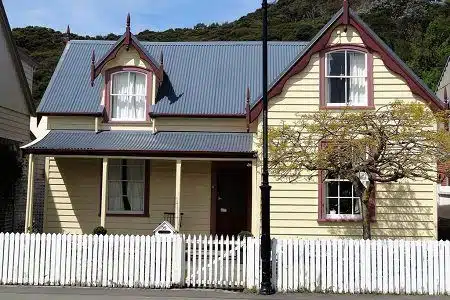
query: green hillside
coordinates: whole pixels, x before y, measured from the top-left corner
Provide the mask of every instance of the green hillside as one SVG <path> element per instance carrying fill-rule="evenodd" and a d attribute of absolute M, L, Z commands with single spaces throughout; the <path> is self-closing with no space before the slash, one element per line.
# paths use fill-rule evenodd
<path fill-rule="evenodd" d="M 440 4 L 432 4 L 426 0 L 351 0 L 351 5 L 381 38 L 434 90 L 446 60 L 450 53 L 450 0 Z M 310 40 L 342 5 L 342 0 L 279 0 L 277 4 L 273 5 L 269 8 L 269 39 L 274 40 Z M 221 24 L 214 23 L 206 25 L 201 23 L 192 28 L 182 28 L 172 29 L 161 32 L 146 30 L 137 34 L 139 40 L 156 41 L 248 40 L 259 40 L 261 35 L 261 11 L 257 10 L 233 22 Z M 44 27 L 28 26 L 30 27 L 12 29 L 17 45 L 28 51 L 38 65 L 35 77 L 33 96 L 36 102 L 40 101 L 64 47 L 63 38 L 63 33 Z M 70 39 L 103 39 L 114 40 L 119 37 L 113 34 L 91 37 L 72 34 Z"/>

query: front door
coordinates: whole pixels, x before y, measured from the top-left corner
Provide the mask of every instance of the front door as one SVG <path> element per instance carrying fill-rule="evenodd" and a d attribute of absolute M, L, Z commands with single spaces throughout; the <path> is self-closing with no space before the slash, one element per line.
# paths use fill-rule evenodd
<path fill-rule="evenodd" d="M 221 164 L 217 164 L 215 173 L 216 179 L 216 189 L 215 202 L 216 218 L 216 234 L 231 235 L 236 235 L 243 231 L 250 231 L 250 218 L 249 218 L 251 198 L 251 168 L 245 163 L 231 163 Z"/>

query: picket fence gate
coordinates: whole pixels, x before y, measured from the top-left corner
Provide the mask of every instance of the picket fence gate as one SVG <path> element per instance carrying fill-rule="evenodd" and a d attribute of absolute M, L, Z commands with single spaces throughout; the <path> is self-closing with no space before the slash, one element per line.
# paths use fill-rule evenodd
<path fill-rule="evenodd" d="M 259 289 L 261 275 L 259 254 L 260 238 L 247 238 L 179 235 L 165 236 L 92 235 L 0 233 L 0 284 L 7 285 L 95 286 L 102 287 L 157 288 L 185 287 L 237 289 Z M 318 240 L 272 239 L 272 262 L 273 284 L 278 292 L 295 292 L 299 291 L 345 293 L 420 294 L 439 295 L 450 294 L 450 241 L 358 240 Z"/>

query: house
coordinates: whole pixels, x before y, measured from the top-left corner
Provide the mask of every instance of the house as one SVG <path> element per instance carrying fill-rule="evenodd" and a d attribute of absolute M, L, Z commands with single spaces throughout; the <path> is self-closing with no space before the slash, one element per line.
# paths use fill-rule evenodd
<path fill-rule="evenodd" d="M 39 117 L 47 123 L 45 133 L 23 148 L 33 162 L 36 156 L 46 156 L 46 194 L 44 216 L 44 232 L 91 233 L 96 226 L 102 225 L 111 233 L 149 234 L 166 219 L 181 233 L 234 234 L 247 230 L 258 236 L 260 228 L 260 170 L 258 134 L 261 130 L 261 42 L 141 42 L 132 34 L 128 16 L 125 33 L 118 41 L 70 41 L 67 45 L 37 111 Z M 426 103 L 435 112 L 447 107 L 356 14 L 345 4 L 310 42 L 269 42 L 269 126 L 294 121 L 299 113 L 341 108 L 349 105 L 356 109 L 373 109 L 398 99 L 405 101 Z M 328 183 L 316 180 L 288 183 L 271 176 L 271 233 L 276 236 L 298 236 L 304 238 L 329 237 L 361 237 L 357 194 L 348 199 L 343 196 L 353 188 L 345 182 L 337 182 L 341 192 L 333 196 L 322 192 Z M 423 181 L 403 181 L 395 184 L 379 184 L 376 190 L 372 235 L 376 238 L 412 238 L 435 239 L 437 235 L 437 188 L 435 183 Z M 31 190 L 28 199 L 28 216 L 32 213 L 32 195 Z M 338 203 L 334 215 L 327 209 L 331 202 Z"/>
<path fill-rule="evenodd" d="M 19 228 L 23 228 L 26 198 L 27 174 L 27 160 L 22 161 L 19 145 L 31 141 L 30 130 L 30 115 L 35 115 L 35 106 L 31 96 L 31 83 L 34 64 L 30 58 L 24 53 L 19 52 L 14 43 L 6 14 L 3 6 L 0 1 L 0 67 L 2 71 L 0 75 L 0 158 L 3 176 L 1 177 L 0 206 L 0 231 L 13 231 Z M 22 171 L 15 172 L 16 167 L 19 167 L 23 166 Z"/>

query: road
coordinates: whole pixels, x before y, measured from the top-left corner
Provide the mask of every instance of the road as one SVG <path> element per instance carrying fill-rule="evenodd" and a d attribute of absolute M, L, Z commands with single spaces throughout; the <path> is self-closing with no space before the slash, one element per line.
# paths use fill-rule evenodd
<path fill-rule="evenodd" d="M 265 299 L 302 300 L 306 299 L 317 300 L 333 299 L 338 300 L 350 299 L 366 300 L 364 299 L 387 300 L 405 300 L 410 299 L 425 300 L 449 298 L 450 297 L 432 296 L 390 296 L 368 295 L 339 295 L 317 294 L 278 294 L 268 297 L 247 293 L 209 290 L 149 290 L 127 289 L 80 288 L 42 287 L 14 287 L 2 286 L 0 289 L 0 299 L 17 300 L 79 300 L 81 295 L 82 300 L 127 300 L 125 299 L 141 300 L 186 299 L 184 300 L 199 299 L 247 299 L 251 300 L 256 299 Z"/>

